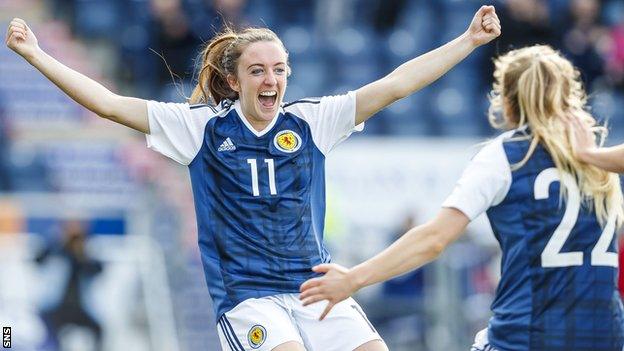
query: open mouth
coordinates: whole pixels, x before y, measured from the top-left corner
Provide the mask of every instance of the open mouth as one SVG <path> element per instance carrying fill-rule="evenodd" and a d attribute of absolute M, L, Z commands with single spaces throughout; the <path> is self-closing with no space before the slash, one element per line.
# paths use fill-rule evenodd
<path fill-rule="evenodd" d="M 258 99 L 261 105 L 266 108 L 269 109 L 274 107 L 276 103 L 277 99 L 277 91 L 263 91 L 265 92 L 261 92 L 258 96 Z"/>

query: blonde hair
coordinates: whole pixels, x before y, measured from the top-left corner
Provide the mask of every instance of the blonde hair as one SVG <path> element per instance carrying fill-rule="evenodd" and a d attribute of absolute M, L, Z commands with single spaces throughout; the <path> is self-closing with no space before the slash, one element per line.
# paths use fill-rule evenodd
<path fill-rule="evenodd" d="M 510 51 L 495 60 L 494 84 L 490 96 L 489 120 L 492 126 L 499 129 L 512 129 L 527 125 L 530 131 L 530 145 L 527 153 L 522 160 L 512 166 L 512 170 L 517 170 L 525 164 L 534 152 L 538 144 L 542 144 L 550 154 L 560 174 L 565 173 L 573 175 L 577 181 L 584 203 L 594 207 L 599 222 L 604 226 L 612 215 L 617 225 L 621 225 L 624 219 L 623 198 L 618 176 L 593 166 L 581 162 L 574 156 L 570 140 L 570 133 L 565 118 L 578 118 L 592 125 L 594 130 L 601 132 L 604 141 L 607 129 L 598 126 L 592 115 L 586 111 L 587 98 L 580 79 L 580 74 L 567 59 L 549 46 L 537 45 Z M 561 187 L 561 197 L 565 196 L 565 187 Z"/>
<path fill-rule="evenodd" d="M 247 28 L 238 32 L 227 25 L 224 30 L 218 34 L 209 42 L 205 46 L 202 50 L 200 56 L 201 67 L 198 74 L 197 83 L 189 99 L 189 103 L 209 103 L 218 104 L 224 99 L 235 100 L 239 97 L 238 93 L 231 88 L 227 80 L 228 75 L 236 75 L 236 70 L 238 61 L 244 50 L 251 43 L 263 41 L 273 41 L 279 43 L 288 56 L 288 54 L 282 42 L 274 32 L 266 28 Z"/>

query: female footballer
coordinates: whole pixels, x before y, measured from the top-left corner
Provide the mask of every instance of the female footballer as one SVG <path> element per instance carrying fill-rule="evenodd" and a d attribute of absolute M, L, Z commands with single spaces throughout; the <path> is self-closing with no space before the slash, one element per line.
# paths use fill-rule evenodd
<path fill-rule="evenodd" d="M 500 34 L 500 25 L 493 6 L 483 6 L 476 13 L 466 32 L 444 46 L 404 63 L 388 75 L 361 88 L 341 95 L 283 103 L 289 73 L 288 54 L 280 39 L 269 29 L 250 28 L 240 31 L 228 29 L 211 40 L 202 51 L 197 84 L 188 103 L 164 103 L 117 95 L 96 82 L 62 64 L 40 49 L 34 34 L 22 19 L 13 19 L 8 28 L 5 44 L 25 59 L 74 100 L 99 116 L 124 125 L 146 134 L 149 147 L 189 168 L 196 211 L 199 247 L 209 292 L 214 304 L 221 344 L 224 350 L 272 350 L 276 351 L 305 350 L 331 351 L 358 350 L 388 350 L 356 302 L 350 299 L 336 305 L 333 313 L 323 323 L 317 320 L 323 306 L 303 306 L 298 297 L 300 284 L 318 274 L 311 271 L 312 266 L 331 261 L 323 241 L 325 206 L 324 159 L 330 151 L 379 110 L 435 81 L 479 46 L 489 42 Z"/>
<path fill-rule="evenodd" d="M 533 46 L 509 52 L 496 60 L 490 112 L 491 125 L 508 131 L 491 141 L 473 158 L 435 218 L 412 229 L 380 254 L 350 269 L 334 264 L 323 264 L 312 268 L 325 276 L 310 279 L 302 285 L 300 297 L 305 306 L 324 299 L 330 301 L 320 318 L 332 316 L 329 310 L 362 287 L 386 280 L 424 265 L 439 256 L 447 246 L 459 237 L 471 220 L 485 211 L 502 251 L 501 277 L 492 306 L 493 315 L 487 328 L 477 334 L 472 351 L 566 350 L 621 351 L 624 345 L 624 316 L 617 285 L 618 260 L 614 235 L 624 218 L 623 199 L 618 176 L 585 163 L 573 153 L 569 119 L 595 125 L 595 120 L 586 110 L 586 97 L 577 70 L 559 53 L 547 46 Z"/>

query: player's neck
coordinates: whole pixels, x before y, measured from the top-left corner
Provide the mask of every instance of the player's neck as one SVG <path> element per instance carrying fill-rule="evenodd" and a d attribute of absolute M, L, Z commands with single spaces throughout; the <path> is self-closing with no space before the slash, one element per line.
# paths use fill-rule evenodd
<path fill-rule="evenodd" d="M 236 111 L 241 118 L 245 123 L 249 129 L 253 129 L 254 133 L 260 133 L 266 130 L 273 122 L 278 115 L 280 111 L 275 111 L 275 113 L 271 115 L 264 114 L 263 116 L 252 108 L 252 109 L 247 110 L 240 101 L 236 101 L 235 106 Z"/>
<path fill-rule="evenodd" d="M 245 117 L 244 117 L 253 128 L 255 130 L 258 132 L 260 132 L 264 131 L 271 122 L 272 121 L 259 120 L 255 120 Z"/>

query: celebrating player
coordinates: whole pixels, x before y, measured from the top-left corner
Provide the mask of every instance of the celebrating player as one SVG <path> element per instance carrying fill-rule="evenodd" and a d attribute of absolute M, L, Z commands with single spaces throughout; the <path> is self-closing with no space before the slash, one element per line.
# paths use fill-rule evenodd
<path fill-rule="evenodd" d="M 351 299 L 336 305 L 332 314 L 322 324 L 317 318 L 324 306 L 303 306 L 298 297 L 299 285 L 318 274 L 311 272 L 311 266 L 331 261 L 323 242 L 323 230 L 325 206 L 324 159 L 331 150 L 379 110 L 433 82 L 477 48 L 500 35 L 500 25 L 493 7 L 484 5 L 476 13 L 467 31 L 446 45 L 405 63 L 387 76 L 345 95 L 301 100 L 286 104 L 282 103 L 289 73 L 288 54 L 279 38 L 269 29 L 250 28 L 239 32 L 228 30 L 216 36 L 203 50 L 201 70 L 189 104 L 163 103 L 116 95 L 96 82 L 61 64 L 41 50 L 33 33 L 22 19 L 14 19 L 9 25 L 6 42 L 8 46 L 22 56 L 73 99 L 98 115 L 146 134 L 149 147 L 189 167 L 199 230 L 199 244 L 205 275 L 218 318 L 218 329 L 222 347 L 226 350 L 383 350 L 387 348 L 356 302 Z"/>
<path fill-rule="evenodd" d="M 565 58 L 548 46 L 533 46 L 509 52 L 496 60 L 495 79 L 491 99 L 490 120 L 495 127 L 511 129 L 489 143 L 475 156 L 435 218 L 412 229 L 380 254 L 350 269 L 332 263 L 315 266 L 313 271 L 325 273 L 323 277 L 313 278 L 302 285 L 300 297 L 305 305 L 324 300 L 330 300 L 321 318 L 335 305 L 362 287 L 386 280 L 419 267 L 439 256 L 446 246 L 458 238 L 472 219 L 485 211 L 502 250 L 502 275 L 492 307 L 493 315 L 487 328 L 477 334 L 472 350 L 580 350 L 609 351 L 622 350 L 624 343 L 624 317 L 616 283 L 618 263 L 614 240 L 615 229 L 624 219 L 622 190 L 616 175 L 586 164 L 573 155 L 567 119 L 581 119 L 595 125 L 593 117 L 585 111 L 586 99 L 577 71 Z"/>

